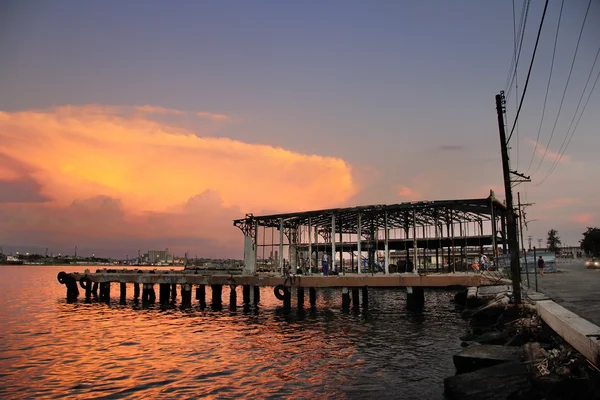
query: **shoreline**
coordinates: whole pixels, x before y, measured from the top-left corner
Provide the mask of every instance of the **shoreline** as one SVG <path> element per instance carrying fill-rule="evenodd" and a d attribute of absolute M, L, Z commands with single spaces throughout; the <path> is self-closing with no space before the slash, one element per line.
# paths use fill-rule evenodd
<path fill-rule="evenodd" d="M 540 315 L 538 302 L 556 304 L 539 293 L 532 294 L 535 301 L 524 295 L 523 304 L 517 308 L 512 302 L 512 292 L 510 286 L 498 285 L 490 287 L 469 288 L 456 294 L 454 302 L 462 308 L 462 316 L 469 321 L 468 332 L 460 338 L 463 350 L 453 357 L 456 370 L 455 375 L 444 379 L 444 390 L 446 398 L 463 400 L 476 399 L 600 399 L 600 370 L 549 326 Z M 482 292 L 480 296 L 474 295 L 479 288 Z"/>

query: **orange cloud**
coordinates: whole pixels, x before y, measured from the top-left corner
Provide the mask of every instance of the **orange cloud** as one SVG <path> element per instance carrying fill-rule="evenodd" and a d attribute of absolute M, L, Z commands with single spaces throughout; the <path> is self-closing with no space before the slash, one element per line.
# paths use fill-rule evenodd
<path fill-rule="evenodd" d="M 541 210 L 553 210 L 559 208 L 580 204 L 584 203 L 581 199 L 575 198 L 559 198 L 551 201 L 547 203 L 543 204 L 538 208 Z"/>
<path fill-rule="evenodd" d="M 194 196 L 207 190 L 219 192 L 226 206 L 236 205 L 250 212 L 263 208 L 293 210 L 333 206 L 343 203 L 355 193 L 350 165 L 343 160 L 330 157 L 302 154 L 267 145 L 249 144 L 227 138 L 199 137 L 188 131 L 138 117 L 121 117 L 108 113 L 88 112 L 86 108 L 67 107 L 48 112 L 34 112 L 0 113 L 0 131 L 4 132 L 0 146 L 0 154 L 10 155 L 33 171 L 31 175 L 42 187 L 42 193 L 57 203 L 65 205 L 74 200 L 101 194 L 121 199 L 125 208 L 132 210 L 160 211 L 182 203 Z"/>
<path fill-rule="evenodd" d="M 143 106 L 138 106 L 134 107 L 136 111 L 153 114 L 177 115 L 183 115 L 187 112 L 184 111 L 173 109 L 166 108 L 157 106 L 145 105 Z"/>
<path fill-rule="evenodd" d="M 420 199 L 421 195 L 411 188 L 406 186 L 400 185 L 398 189 L 398 196 L 402 197 L 404 201 L 411 201 L 415 200 Z"/>
<path fill-rule="evenodd" d="M 581 214 L 577 214 L 572 217 L 572 221 L 588 226 L 593 224 L 594 219 L 594 215 L 589 213 L 583 213 Z"/>
<path fill-rule="evenodd" d="M 22 184 L 22 190 L 38 190 L 36 196 L 23 194 L 18 198 L 44 199 L 45 203 L 0 204 L 3 232 L 25 232 L 24 240 L 35 232 L 57 232 L 65 237 L 70 234 L 109 236 L 113 234 L 151 236 L 166 235 L 172 238 L 199 237 L 221 239 L 239 234 L 230 222 L 248 212 L 258 213 L 262 210 L 289 211 L 334 207 L 345 204 L 357 191 L 350 164 L 339 158 L 303 154 L 267 145 L 251 144 L 225 138 L 201 137 L 187 130 L 148 119 L 142 114 L 98 106 L 73 107 L 69 106 L 43 111 L 0 112 L 0 160 L 5 158 L 15 161 L 1 166 L 0 182 L 24 177 L 36 184 Z"/>
<path fill-rule="evenodd" d="M 219 114 L 207 112 L 197 112 L 196 115 L 200 117 L 213 119 L 216 120 L 225 120 L 229 119 L 229 116 L 225 114 Z"/>

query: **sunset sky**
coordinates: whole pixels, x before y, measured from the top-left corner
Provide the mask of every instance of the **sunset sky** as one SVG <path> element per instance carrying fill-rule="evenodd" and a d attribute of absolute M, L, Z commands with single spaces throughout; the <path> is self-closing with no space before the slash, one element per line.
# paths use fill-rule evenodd
<path fill-rule="evenodd" d="M 231 221 L 246 215 L 381 203 L 487 197 L 491 188 L 503 199 L 502 172 L 494 96 L 506 87 L 514 49 L 512 1 L 313 1 L 291 2 L 263 1 L 8 1 L 0 2 L 0 245 L 6 251 L 70 253 L 77 244 L 79 254 L 136 255 L 138 249 L 168 248 L 205 257 L 242 257 L 244 237 Z M 596 178 L 600 165 L 600 83 L 590 92 L 600 71 L 600 59 L 591 70 L 600 47 L 600 2 L 592 1 L 556 127 L 556 119 L 589 0 L 565 1 L 545 115 L 537 144 L 561 1 L 551 0 L 518 126 L 511 141 L 511 167 L 532 176 L 532 182 L 518 186 L 523 201 L 536 204 L 526 209 L 530 225 L 524 237 L 545 238 L 547 230 L 557 228 L 564 244 L 576 245 L 587 226 L 600 226 L 600 187 Z M 523 90 L 544 1 L 531 1 L 517 76 L 519 96 Z M 507 106 L 509 131 L 517 109 L 514 84 Z M 514 1 L 517 25 L 523 1 Z M 579 123 L 577 118 L 592 93 Z M 556 155 L 569 143 L 561 159 Z M 556 169 L 544 179 L 557 159 Z"/>

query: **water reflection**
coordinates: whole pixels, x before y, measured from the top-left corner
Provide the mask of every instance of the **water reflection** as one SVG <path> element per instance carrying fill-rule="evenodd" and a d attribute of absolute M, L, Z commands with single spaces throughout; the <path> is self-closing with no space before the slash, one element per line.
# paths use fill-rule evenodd
<path fill-rule="evenodd" d="M 290 311 L 284 311 L 270 289 L 262 289 L 259 307 L 239 305 L 234 312 L 229 310 L 229 287 L 223 287 L 221 311 L 212 309 L 210 286 L 206 290 L 207 307 L 202 309 L 194 299 L 191 307 L 180 307 L 181 293 L 177 303 L 164 305 L 134 302 L 132 285 L 127 286 L 128 299 L 120 305 L 120 285 L 112 284 L 110 304 L 83 300 L 70 304 L 66 302 L 64 286 L 57 284 L 56 275 L 62 267 L 0 267 L 0 300 L 4 306 L 0 311 L 0 398 L 125 397 L 129 398 L 238 397 L 362 398 L 366 397 L 397 398 L 442 398 L 442 378 L 454 373 L 451 355 L 460 349 L 459 337 L 464 331 L 464 323 L 449 302 L 453 294 L 440 291 L 426 292 L 426 306 L 421 314 L 406 311 L 405 291 L 399 290 L 370 290 L 369 310 L 342 312 L 340 291 L 317 291 L 317 308 L 297 308 L 295 293 Z M 240 287 L 236 297 L 242 299 Z"/>

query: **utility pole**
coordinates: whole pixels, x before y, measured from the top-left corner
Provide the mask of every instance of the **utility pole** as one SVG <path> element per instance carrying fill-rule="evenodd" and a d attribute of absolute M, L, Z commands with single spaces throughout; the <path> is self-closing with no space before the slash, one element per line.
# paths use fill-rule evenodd
<path fill-rule="evenodd" d="M 511 268 L 511 276 L 513 289 L 514 301 L 516 305 L 521 305 L 520 268 L 519 245 L 517 227 L 515 219 L 515 211 L 513 203 L 511 175 L 509 161 L 508 146 L 504 123 L 504 115 L 505 97 L 503 91 L 495 97 L 496 108 L 500 139 L 503 171 L 507 213 L 506 219 L 508 244 L 511 260 L 510 264 Z"/>
<path fill-rule="evenodd" d="M 528 250 L 531 251 L 532 249 L 532 245 L 531 247 L 533 237 L 534 236 L 530 235 L 528 237 Z"/>
<path fill-rule="evenodd" d="M 522 222 L 524 217 L 524 213 L 522 207 L 526 205 L 521 205 L 520 192 L 518 192 L 518 199 L 519 215 L 520 233 L 521 245 L 523 252 L 526 271 L 527 283 L 527 287 L 530 288 L 530 284 L 528 268 L 527 254 L 526 254 L 523 237 L 523 224 Z"/>
<path fill-rule="evenodd" d="M 542 243 L 543 239 L 539 238 L 537 239 L 538 243 L 538 248 L 539 250 L 542 246 Z"/>

